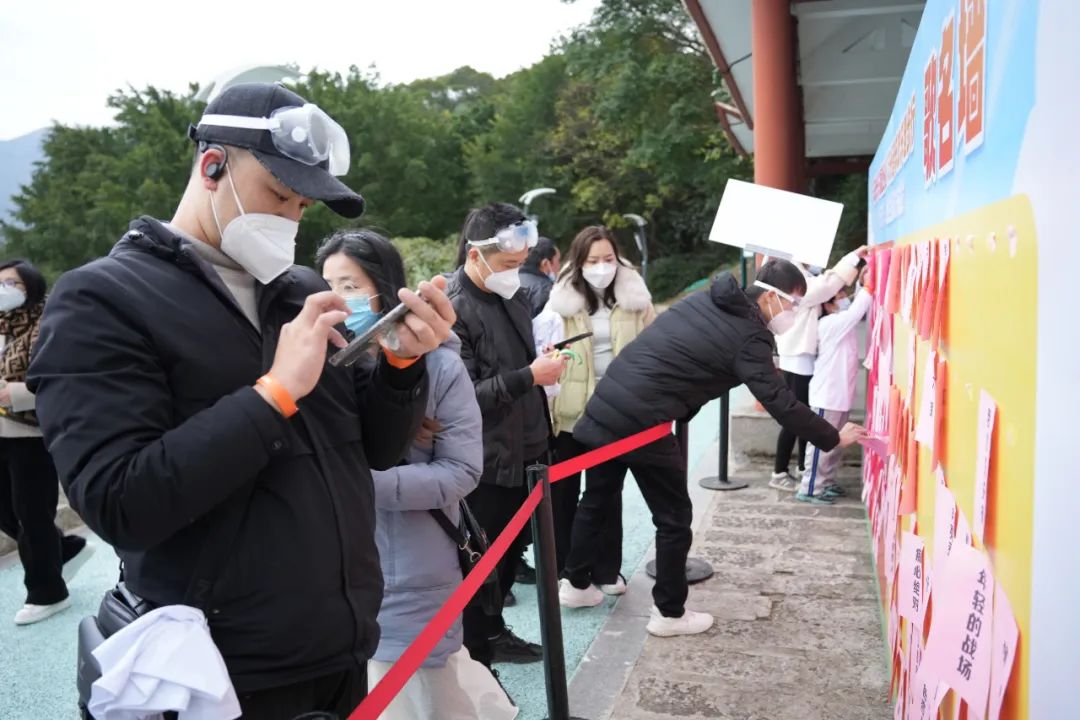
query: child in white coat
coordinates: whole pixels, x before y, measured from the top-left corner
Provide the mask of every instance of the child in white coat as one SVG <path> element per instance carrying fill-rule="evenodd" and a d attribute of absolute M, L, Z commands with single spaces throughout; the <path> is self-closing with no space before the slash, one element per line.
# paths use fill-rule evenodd
<path fill-rule="evenodd" d="M 809 388 L 809 399 L 811 408 L 839 430 L 847 422 L 854 399 L 859 368 L 857 327 L 870 307 L 873 295 L 863 286 L 858 289 L 853 300 L 844 289 L 823 305 L 823 314 L 818 323 L 818 346 L 813 375 Z M 836 475 L 842 459 L 842 450 L 838 448 L 825 453 L 812 445 L 807 445 L 805 467 L 797 497 L 799 501 L 821 504 L 831 504 L 846 492 L 836 482 Z"/>

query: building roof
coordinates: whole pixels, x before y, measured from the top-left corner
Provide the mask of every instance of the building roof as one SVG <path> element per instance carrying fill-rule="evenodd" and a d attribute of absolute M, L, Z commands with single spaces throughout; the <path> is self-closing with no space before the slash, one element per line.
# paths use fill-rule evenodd
<path fill-rule="evenodd" d="M 806 132 L 805 145 L 807 158 L 872 156 L 885 131 L 926 0 L 798 0 L 790 4 L 797 23 L 798 82 L 800 86 Z M 743 154 L 753 154 L 754 141 L 753 55 L 751 45 L 751 0 L 684 0 L 732 99 L 730 103 L 716 102 L 718 117 L 736 148 Z"/>

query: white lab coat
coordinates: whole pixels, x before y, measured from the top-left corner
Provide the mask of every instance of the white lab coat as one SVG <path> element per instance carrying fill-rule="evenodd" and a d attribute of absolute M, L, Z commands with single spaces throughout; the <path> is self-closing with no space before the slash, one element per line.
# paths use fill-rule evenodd
<path fill-rule="evenodd" d="M 809 390 L 809 405 L 815 409 L 845 412 L 850 411 L 855 395 L 857 376 L 859 364 L 857 326 L 869 309 L 872 299 L 870 293 L 860 288 L 848 309 L 822 317 L 818 322 L 818 351 Z"/>

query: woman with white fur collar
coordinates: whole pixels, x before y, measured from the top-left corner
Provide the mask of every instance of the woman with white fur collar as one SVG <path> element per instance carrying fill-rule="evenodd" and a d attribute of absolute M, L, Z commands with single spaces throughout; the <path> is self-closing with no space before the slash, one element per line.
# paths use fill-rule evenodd
<path fill-rule="evenodd" d="M 621 257 L 614 232 L 604 226 L 590 226 L 581 231 L 573 241 L 565 265 L 552 292 L 546 309 L 562 317 L 564 334 L 567 338 L 590 332 L 592 336 L 576 343 L 570 348 L 581 357 L 570 362 L 561 379 L 561 389 L 553 401 L 552 415 L 556 437 L 556 451 L 560 460 L 574 457 L 587 450 L 573 438 L 573 428 L 610 363 L 655 317 L 651 296 L 641 276 Z M 620 576 L 622 531 L 621 507 L 613 510 L 600 561 L 593 569 L 593 578 L 605 594 L 618 595 L 625 592 L 625 580 Z M 581 487 L 580 474 L 565 479 L 553 487 L 557 558 L 561 571 L 570 549 L 573 523 Z M 604 599 L 595 586 L 581 592 L 564 580 L 560 587 L 560 599 L 566 607 L 596 606 Z M 622 482 L 626 469 L 622 464 L 608 463 L 588 471 L 586 483 Z"/>

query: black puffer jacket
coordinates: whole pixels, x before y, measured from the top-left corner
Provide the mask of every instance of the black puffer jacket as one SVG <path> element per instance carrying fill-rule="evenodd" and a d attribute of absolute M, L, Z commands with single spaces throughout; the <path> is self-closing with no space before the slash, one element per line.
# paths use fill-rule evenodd
<path fill-rule="evenodd" d="M 543 441 L 542 453 L 550 443 L 551 425 L 547 402 L 542 388 L 534 385 L 530 364 L 536 357 L 527 300 L 520 291 L 510 300 L 479 290 L 465 274 L 464 268 L 459 268 L 450 279 L 447 291 L 457 314 L 454 330 L 462 342 L 461 357 L 473 381 L 483 420 L 484 467 L 481 482 L 507 487 L 518 487 L 524 484 L 524 463 L 537 457 L 526 457 L 526 441 L 529 436 L 539 436 Z M 523 366 L 520 362 L 521 357 L 528 358 Z"/>
<path fill-rule="evenodd" d="M 220 522 L 228 499 L 249 483 L 255 483 L 242 524 L 232 545 L 219 551 L 226 557 L 207 606 L 211 632 L 239 692 L 291 684 L 364 664 L 373 653 L 379 636 L 376 620 L 384 588 L 374 536 L 374 492 L 370 470 L 396 465 L 417 430 L 427 400 L 427 377 L 423 361 L 402 372 L 382 361 L 352 368 L 326 367 L 314 392 L 299 401 L 300 413 L 287 421 L 251 388 L 272 363 L 281 326 L 296 317 L 308 295 L 328 287 L 311 269 L 296 267 L 258 292 L 261 334 L 246 318 L 215 271 L 186 242 L 154 219 L 137 220 L 108 257 L 63 275 L 48 301 L 29 377 L 44 435 L 72 505 L 94 531 L 118 550 L 129 588 L 155 605 L 182 603 L 209 530 Z M 314 443 L 324 448 L 325 469 L 315 460 Z"/>
<path fill-rule="evenodd" d="M 547 303 L 554 284 L 550 278 L 537 270 L 521 267 L 519 274 L 521 285 L 521 291 L 525 296 L 530 306 L 532 317 L 536 317 L 543 309 Z"/>
<path fill-rule="evenodd" d="M 701 292 L 683 299 L 662 314 L 613 360 L 575 428 L 574 437 L 589 447 L 599 447 L 665 422 L 691 418 L 704 404 L 743 383 L 779 423 L 824 450 L 830 450 L 839 443 L 838 431 L 795 398 L 773 364 L 774 340 L 756 304 L 748 298 L 730 272 L 716 277 L 708 292 Z"/>

